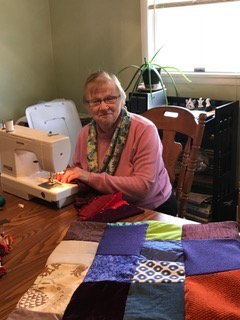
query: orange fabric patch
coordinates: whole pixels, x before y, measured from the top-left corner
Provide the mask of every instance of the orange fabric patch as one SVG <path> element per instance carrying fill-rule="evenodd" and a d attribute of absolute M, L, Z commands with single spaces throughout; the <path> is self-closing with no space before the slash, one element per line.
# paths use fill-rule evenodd
<path fill-rule="evenodd" d="M 187 277 L 185 281 L 185 320 L 191 320 L 195 319 L 202 320 L 211 320 L 215 319 L 220 320 L 240 320 L 240 270 L 232 270 L 234 271 L 219 272 L 219 273 L 191 276 Z"/>

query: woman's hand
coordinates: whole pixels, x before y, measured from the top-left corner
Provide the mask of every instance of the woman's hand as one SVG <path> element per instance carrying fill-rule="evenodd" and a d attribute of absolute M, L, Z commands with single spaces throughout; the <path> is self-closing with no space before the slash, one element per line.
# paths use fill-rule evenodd
<path fill-rule="evenodd" d="M 79 179 L 81 174 L 81 169 L 79 167 L 75 167 L 75 168 L 68 169 L 66 170 L 62 173 L 56 173 L 55 177 L 54 178 L 59 181 L 63 183 L 71 183 L 71 181 L 75 179 Z"/>
<path fill-rule="evenodd" d="M 74 180 L 77 179 L 85 183 L 88 183 L 88 181 L 90 173 L 87 171 L 85 171 L 78 167 L 73 167 L 75 168 L 70 168 L 66 169 L 63 173 L 56 173 L 56 174 L 54 178 L 59 181 L 63 183 L 70 183 Z"/>

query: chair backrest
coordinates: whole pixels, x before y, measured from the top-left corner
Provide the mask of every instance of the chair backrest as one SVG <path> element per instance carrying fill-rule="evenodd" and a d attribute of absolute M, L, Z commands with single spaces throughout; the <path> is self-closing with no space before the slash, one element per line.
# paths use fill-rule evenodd
<path fill-rule="evenodd" d="M 200 113 L 197 118 L 191 111 L 189 111 L 186 107 L 170 106 L 161 106 L 150 109 L 143 113 L 141 115 L 149 119 L 155 124 L 159 131 L 163 146 L 163 159 L 170 178 L 170 180 L 176 193 L 176 197 L 178 201 L 178 216 L 183 218 L 185 215 L 187 202 L 192 185 L 197 162 L 198 155 L 204 131 L 205 123 L 207 117 L 206 113 Z M 179 166 L 179 172 L 175 169 Z"/>

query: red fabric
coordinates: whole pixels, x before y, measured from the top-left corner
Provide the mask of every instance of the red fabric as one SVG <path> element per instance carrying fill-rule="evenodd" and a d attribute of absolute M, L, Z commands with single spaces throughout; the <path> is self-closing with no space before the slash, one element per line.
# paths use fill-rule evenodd
<path fill-rule="evenodd" d="M 187 277 L 185 281 L 185 320 L 240 320 L 240 296 L 239 292 L 240 284 L 240 270 L 234 270 L 232 271 L 228 271 L 211 274 L 192 276 Z"/>
<path fill-rule="evenodd" d="M 144 213 L 144 210 L 133 205 L 129 204 L 124 204 L 115 209 L 109 208 L 111 209 L 107 209 L 102 212 L 98 213 L 92 217 L 91 217 L 87 219 L 88 221 L 103 222 L 107 223 L 110 222 L 114 222 L 130 217 Z"/>
<path fill-rule="evenodd" d="M 88 204 L 83 206 L 82 208 L 78 210 L 78 216 L 79 214 L 81 220 L 86 220 L 96 215 L 97 214 L 102 212 L 108 209 L 116 209 L 124 204 L 128 204 L 127 203 L 126 201 L 122 199 L 122 194 L 123 193 L 120 192 L 113 194 L 102 195 L 95 198 L 91 200 Z"/>

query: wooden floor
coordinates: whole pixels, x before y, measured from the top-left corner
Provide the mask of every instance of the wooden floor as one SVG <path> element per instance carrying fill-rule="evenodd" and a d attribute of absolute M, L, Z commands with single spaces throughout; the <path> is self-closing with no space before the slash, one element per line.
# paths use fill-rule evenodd
<path fill-rule="evenodd" d="M 67 206 L 61 209 L 57 209 L 56 206 L 39 200 L 35 200 L 27 201 L 3 192 L 2 194 L 6 199 L 6 204 L 0 212 L 0 229 L 6 233 L 10 233 L 14 239 L 13 248 L 7 255 L 3 257 L 3 266 L 7 269 L 7 274 L 0 279 L 0 320 L 5 320 L 16 305 L 19 299 L 32 284 L 45 265 L 48 257 L 55 247 L 59 244 L 66 232 L 71 222 L 77 220 L 77 214 L 73 204 Z M 149 210 L 145 210 L 145 214 L 128 219 L 128 221 L 151 220 L 160 220 L 166 222 L 182 224 L 194 222 L 166 215 Z"/>

